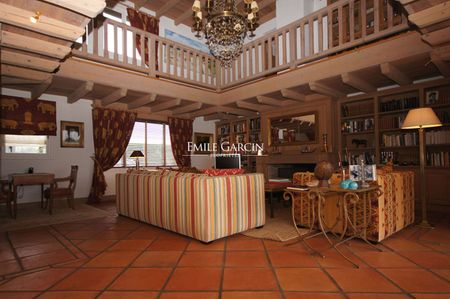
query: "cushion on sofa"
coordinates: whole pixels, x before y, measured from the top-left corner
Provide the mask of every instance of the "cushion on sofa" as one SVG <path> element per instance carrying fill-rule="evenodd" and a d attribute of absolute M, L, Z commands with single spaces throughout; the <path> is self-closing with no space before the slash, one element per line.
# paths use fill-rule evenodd
<path fill-rule="evenodd" d="M 244 174 L 245 169 L 233 168 L 231 169 L 205 169 L 204 168 L 203 173 L 208 175 L 211 176 L 218 176 L 231 175 Z"/>

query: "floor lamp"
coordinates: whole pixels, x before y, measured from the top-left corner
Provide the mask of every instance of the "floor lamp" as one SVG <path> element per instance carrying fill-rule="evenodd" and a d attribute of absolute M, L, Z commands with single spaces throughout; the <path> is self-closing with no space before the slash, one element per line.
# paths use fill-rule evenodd
<path fill-rule="evenodd" d="M 143 155 L 142 151 L 136 150 L 132 152 L 130 156 L 132 158 L 136 158 L 136 170 L 139 170 L 139 158 L 144 157 L 144 153 Z"/>
<path fill-rule="evenodd" d="M 425 149 L 426 145 L 425 138 L 425 129 L 427 128 L 443 126 L 440 121 L 432 109 L 427 107 L 428 108 L 423 108 L 411 109 L 408 113 L 402 125 L 402 129 L 418 129 L 419 131 L 420 174 L 420 196 L 422 208 L 422 218 L 419 226 L 426 228 L 431 228 L 431 226 L 428 222 L 427 215 L 427 202 L 426 189 L 425 166 L 425 156 L 426 152 Z"/>

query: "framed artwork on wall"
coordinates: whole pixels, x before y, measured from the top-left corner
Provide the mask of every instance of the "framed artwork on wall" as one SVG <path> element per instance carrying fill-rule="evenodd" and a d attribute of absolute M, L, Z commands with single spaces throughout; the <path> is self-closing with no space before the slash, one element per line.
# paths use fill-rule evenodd
<path fill-rule="evenodd" d="M 436 90 L 426 91 L 426 104 L 429 105 L 437 104 L 439 99 L 439 91 Z"/>
<path fill-rule="evenodd" d="M 78 148 L 84 148 L 84 122 L 61 121 L 61 147 Z"/>
<path fill-rule="evenodd" d="M 213 134 L 205 133 L 194 133 L 194 136 L 195 154 L 210 154 L 211 152 L 212 145 L 213 141 Z"/>

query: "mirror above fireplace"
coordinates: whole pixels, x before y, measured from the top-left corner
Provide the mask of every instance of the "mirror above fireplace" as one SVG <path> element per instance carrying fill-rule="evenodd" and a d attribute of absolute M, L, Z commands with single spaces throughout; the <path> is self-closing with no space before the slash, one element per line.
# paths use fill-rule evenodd
<path fill-rule="evenodd" d="M 318 124 L 318 112 L 309 112 L 306 113 L 269 118 L 269 138 L 270 146 L 296 145 L 317 143 L 319 131 Z"/>

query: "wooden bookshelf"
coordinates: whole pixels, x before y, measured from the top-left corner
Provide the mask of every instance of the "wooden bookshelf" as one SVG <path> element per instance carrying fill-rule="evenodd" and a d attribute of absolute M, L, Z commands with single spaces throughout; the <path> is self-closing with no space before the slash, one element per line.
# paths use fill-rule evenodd
<path fill-rule="evenodd" d="M 216 123 L 216 129 L 217 143 L 220 144 L 223 142 L 235 143 L 255 143 L 262 144 L 261 131 L 261 123 L 259 117 L 251 117 L 249 118 L 239 118 L 235 120 L 227 121 L 220 121 Z M 246 155 L 252 154 L 256 155 L 258 153 L 239 153 L 244 155 L 241 158 L 242 167 L 246 169 L 247 172 L 256 172 L 256 161 L 255 157 Z M 220 151 L 220 146 L 218 147 L 219 153 L 226 153 Z M 236 152 L 227 152 L 231 154 Z"/>
<path fill-rule="evenodd" d="M 341 128 L 338 144 L 344 160 L 346 148 L 349 152 L 351 163 L 355 163 L 363 159 L 368 163 L 375 163 L 382 166 L 391 158 L 394 163 L 396 169 L 413 169 L 418 176 L 419 161 L 418 130 L 402 130 L 401 126 L 409 110 L 418 107 L 432 107 L 439 119 L 443 123 L 442 127 L 426 129 L 426 171 L 428 190 L 433 189 L 430 199 L 431 203 L 450 205 L 450 191 L 448 187 L 450 180 L 450 79 L 440 79 L 432 81 L 389 89 L 340 100 L 339 121 Z M 446 177 L 441 177 L 443 173 Z"/>

